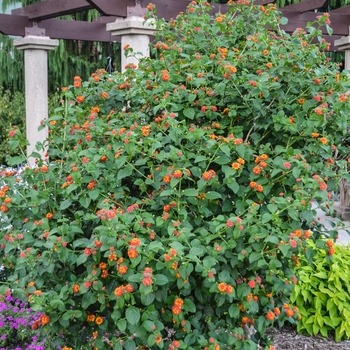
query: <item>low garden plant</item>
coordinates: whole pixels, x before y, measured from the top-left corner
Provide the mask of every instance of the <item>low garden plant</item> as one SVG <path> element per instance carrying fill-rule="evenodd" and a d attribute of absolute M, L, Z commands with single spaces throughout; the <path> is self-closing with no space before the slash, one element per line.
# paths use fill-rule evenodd
<path fill-rule="evenodd" d="M 313 259 L 313 263 L 311 265 L 305 257 L 301 257 L 296 270 L 299 280 L 292 293 L 291 300 L 298 307 L 301 316 L 301 320 L 297 326 L 298 331 L 314 335 L 320 334 L 326 338 L 330 335 L 334 336 L 336 341 L 350 338 L 350 289 L 348 276 L 350 271 L 350 252 L 349 248 L 341 245 L 334 245 L 333 241 L 326 240 L 327 248 L 319 248 L 313 241 L 308 241 L 307 245 L 317 252 Z"/>
<path fill-rule="evenodd" d="M 336 229 L 325 232 L 317 223 L 311 200 L 327 203 L 346 169 L 346 161 L 336 158 L 342 154 L 349 112 L 349 79 L 322 53 L 329 45 L 321 39 L 320 26 L 329 27 L 329 15 L 322 15 L 305 30 L 299 29 L 289 36 L 280 27 L 287 22 L 273 5 L 255 6 L 243 0 L 228 5 L 228 13 L 210 15 L 210 3 L 192 1 L 185 12 L 168 22 L 156 20 L 158 32 L 151 48 L 153 58 L 141 58 L 138 67 L 127 65 L 125 73 L 109 74 L 99 70 L 86 82 L 75 76 L 72 86 L 63 88 L 61 105 L 42 125 L 50 130 L 48 143 L 36 145 L 38 150 L 48 147 L 47 158 L 38 158 L 37 167 L 26 167 L 19 177 L 15 171 L 2 171 L 0 244 L 3 262 L 9 273 L 4 288 L 12 288 L 14 294 L 29 301 L 32 308 L 43 313 L 46 321 L 39 329 L 54 348 L 95 349 L 246 349 L 269 348 L 271 343 L 264 331 L 275 323 L 298 322 L 301 314 L 289 298 L 292 287 L 297 281 L 294 271 L 300 251 L 310 260 L 316 251 L 305 243 L 310 238 L 321 248 L 326 246 L 320 235 L 336 236 Z M 16 128 L 9 133 L 11 149 L 25 148 L 25 136 Z M 7 159 L 13 165 L 27 161 L 24 155 Z M 149 4 L 147 18 L 155 18 L 155 7 Z M 123 48 L 126 55 L 138 55 L 127 45 Z"/>
<path fill-rule="evenodd" d="M 9 292 L 7 295 L 0 296 L 0 349 L 3 350 L 13 349 L 20 350 L 44 350 L 45 348 L 44 341 L 38 341 L 38 337 L 34 332 L 43 321 L 45 322 L 40 312 L 35 312 L 28 306 L 28 302 L 24 304 L 22 300 L 13 298 Z"/>

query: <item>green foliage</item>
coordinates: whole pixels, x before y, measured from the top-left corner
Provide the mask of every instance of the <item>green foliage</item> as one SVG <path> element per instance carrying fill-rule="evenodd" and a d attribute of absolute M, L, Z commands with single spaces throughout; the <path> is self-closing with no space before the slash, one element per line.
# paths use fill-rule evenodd
<path fill-rule="evenodd" d="M 25 134 L 25 101 L 24 94 L 20 92 L 11 93 L 9 90 L 5 90 L 0 86 L 0 165 L 7 165 L 6 157 L 10 155 L 14 156 L 18 155 L 18 149 L 14 148 L 10 151 L 9 140 L 9 132 L 15 128 Z M 49 97 L 49 105 L 48 107 L 49 113 L 50 115 L 59 103 L 59 96 L 56 92 Z"/>
<path fill-rule="evenodd" d="M 291 301 L 296 303 L 301 315 L 301 320 L 298 324 L 298 331 L 314 335 L 320 334 L 325 338 L 330 334 L 334 335 L 336 341 L 350 338 L 350 289 L 348 277 L 350 273 L 350 248 L 339 245 L 333 246 L 333 241 L 327 241 L 329 249 L 318 248 L 314 242 L 309 241 L 307 246 L 316 253 L 313 258 L 311 265 L 304 255 L 300 256 L 299 264 L 296 269 L 296 274 L 298 278 L 298 283 L 295 287 L 291 296 Z"/>
<path fill-rule="evenodd" d="M 15 156 L 19 151 L 14 149 L 15 150 L 10 151 L 8 143 L 8 133 L 15 127 L 23 131 L 25 123 L 25 106 L 24 95 L 19 92 L 12 94 L 7 89 L 6 91 L 0 86 L 0 164 L 5 166 L 6 162 L 6 156 L 9 155 Z"/>
<path fill-rule="evenodd" d="M 286 23 L 274 6 L 261 7 L 243 4 L 231 4 L 228 14 L 211 16 L 209 4 L 192 2 L 186 12 L 168 23 L 156 21 L 159 31 L 152 49 L 152 58 L 141 59 L 137 70 L 130 64 L 124 74 L 109 75 L 100 70 L 86 82 L 75 76 L 74 85 L 63 89 L 62 104 L 44 124 L 49 128 L 49 162 L 39 159 L 36 167 L 28 167 L 20 174 L 2 170 L 0 244 L 3 263 L 10 272 L 5 286 L 23 298 L 29 298 L 32 308 L 45 312 L 42 330 L 53 347 L 135 349 L 147 345 L 152 349 L 218 349 L 226 347 L 251 350 L 270 346 L 265 330 L 275 323 L 296 322 L 299 316 L 289 297 L 294 281 L 294 263 L 311 236 L 319 246 L 327 246 L 320 238 L 324 228 L 315 225 L 311 199 L 326 203 L 348 164 L 335 157 L 345 151 L 341 145 L 347 128 L 349 80 L 324 54 L 326 43 L 310 44 L 320 34 L 319 27 L 327 23 L 329 17 L 323 16 L 305 31 L 299 30 L 289 36 L 279 29 L 280 22 Z M 10 149 L 24 148 L 27 140 L 19 130 L 10 130 Z M 7 158 L 11 165 L 27 160 L 18 156 Z M 134 55 L 132 48 L 125 47 L 125 55 Z M 336 237 L 336 230 L 330 230 L 330 238 Z M 151 9 L 147 17 L 154 17 Z"/>

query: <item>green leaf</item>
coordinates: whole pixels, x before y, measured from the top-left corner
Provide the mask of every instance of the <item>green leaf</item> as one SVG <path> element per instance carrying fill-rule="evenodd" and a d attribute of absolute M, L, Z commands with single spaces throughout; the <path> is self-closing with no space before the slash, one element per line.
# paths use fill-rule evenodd
<path fill-rule="evenodd" d="M 158 285 L 165 285 L 170 282 L 169 281 L 168 278 L 164 275 L 160 274 L 156 274 L 155 276 L 154 274 L 155 280 L 155 284 Z"/>
<path fill-rule="evenodd" d="M 260 252 L 252 252 L 249 256 L 249 262 L 252 263 L 262 258 L 262 256 Z"/>
<path fill-rule="evenodd" d="M 189 299 L 187 297 L 184 301 L 183 309 L 186 311 L 194 313 L 196 312 L 196 308 L 195 304 Z"/>
<path fill-rule="evenodd" d="M 184 110 L 183 109 L 183 113 L 187 118 L 191 119 L 194 119 L 195 114 L 195 110 L 192 108 L 188 108 Z"/>
<path fill-rule="evenodd" d="M 61 202 L 60 206 L 60 210 L 64 210 L 70 207 L 72 203 L 73 202 L 69 199 L 64 200 L 63 202 Z"/>
<path fill-rule="evenodd" d="M 90 305 L 94 304 L 96 301 L 97 300 L 95 296 L 92 292 L 88 291 L 88 292 L 84 294 L 82 300 L 82 304 L 81 304 L 83 309 L 87 309 Z"/>
<path fill-rule="evenodd" d="M 196 189 L 190 188 L 188 188 L 183 191 L 183 195 L 187 196 L 188 197 L 194 197 L 198 195 L 198 190 Z"/>
<path fill-rule="evenodd" d="M 126 330 L 127 324 L 126 320 L 125 319 L 121 319 L 117 321 L 116 325 L 119 330 L 119 331 L 124 332 Z"/>
<path fill-rule="evenodd" d="M 140 319 L 140 313 L 139 309 L 133 306 L 129 306 L 131 307 L 128 307 L 125 314 L 126 316 L 127 321 L 132 325 L 137 325 Z"/>
<path fill-rule="evenodd" d="M 207 191 L 206 198 L 212 200 L 222 198 L 222 195 L 220 193 L 213 191 L 209 191 L 208 193 Z"/>
<path fill-rule="evenodd" d="M 332 36 L 333 32 L 333 30 L 328 24 L 324 25 L 326 26 L 326 30 L 327 30 L 329 36 Z"/>
<path fill-rule="evenodd" d="M 76 265 L 78 266 L 86 262 L 87 258 L 88 258 L 88 256 L 84 254 L 83 254 L 79 256 L 76 261 Z"/>
<path fill-rule="evenodd" d="M 239 317 L 240 313 L 240 309 L 238 305 L 236 304 L 231 304 L 228 310 L 229 314 L 232 319 L 237 319 Z"/>
<path fill-rule="evenodd" d="M 151 305 L 154 301 L 155 297 L 155 293 L 149 293 L 147 294 L 141 294 L 141 300 L 142 304 L 146 306 Z"/>
<path fill-rule="evenodd" d="M 284 17 L 281 17 L 280 20 L 280 24 L 283 25 L 287 25 L 288 23 L 288 18 Z"/>
<path fill-rule="evenodd" d="M 137 349 L 137 347 L 134 341 L 130 339 L 128 339 L 124 344 L 124 349 L 127 350 L 133 350 Z"/>
<path fill-rule="evenodd" d="M 89 190 L 88 192 L 88 196 L 93 200 L 95 200 L 99 197 L 100 193 L 98 190 Z"/>

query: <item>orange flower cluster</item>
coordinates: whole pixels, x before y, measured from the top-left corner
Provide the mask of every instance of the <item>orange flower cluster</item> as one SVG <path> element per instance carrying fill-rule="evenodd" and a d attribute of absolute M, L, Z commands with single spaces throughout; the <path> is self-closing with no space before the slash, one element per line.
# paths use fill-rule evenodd
<path fill-rule="evenodd" d="M 328 239 L 326 242 L 326 246 L 327 245 L 329 249 L 328 250 L 328 254 L 330 255 L 334 255 L 335 251 L 334 246 L 334 242 L 332 240 Z"/>
<path fill-rule="evenodd" d="M 205 171 L 202 175 L 202 178 L 207 181 L 209 181 L 211 179 L 215 178 L 216 174 L 214 170 L 207 170 L 209 171 Z"/>
<path fill-rule="evenodd" d="M 50 322 L 50 320 L 49 316 L 48 316 L 44 314 L 45 315 L 43 315 L 37 320 L 33 323 L 31 328 L 34 330 L 35 330 L 40 327 L 43 326 L 44 326 Z"/>
<path fill-rule="evenodd" d="M 175 315 L 179 315 L 181 313 L 183 305 L 184 305 L 184 303 L 183 299 L 179 298 L 176 298 L 174 301 L 172 309 L 172 313 Z"/>
<path fill-rule="evenodd" d="M 229 295 L 230 294 L 233 292 L 233 286 L 230 285 L 223 282 L 220 282 L 218 285 L 218 289 L 221 293 L 225 293 Z"/>
<path fill-rule="evenodd" d="M 123 294 L 132 293 L 134 290 L 131 284 L 126 284 L 128 285 L 123 286 L 125 285 L 118 286 L 114 291 L 115 296 L 117 297 L 121 297 Z"/>
<path fill-rule="evenodd" d="M 81 78 L 79 76 L 75 76 L 74 79 L 74 87 L 76 88 L 80 88 L 81 86 Z"/>

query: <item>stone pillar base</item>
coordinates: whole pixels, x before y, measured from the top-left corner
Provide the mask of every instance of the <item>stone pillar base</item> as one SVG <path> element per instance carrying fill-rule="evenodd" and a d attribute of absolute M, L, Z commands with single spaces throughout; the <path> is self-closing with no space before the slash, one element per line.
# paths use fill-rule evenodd
<path fill-rule="evenodd" d="M 350 220 L 350 207 L 348 207 L 342 206 L 338 204 L 339 205 L 334 205 L 333 207 L 337 215 L 341 216 L 341 217 L 343 221 L 347 221 Z"/>

